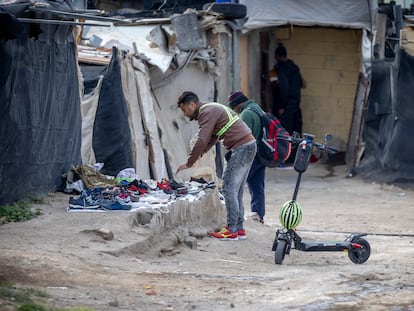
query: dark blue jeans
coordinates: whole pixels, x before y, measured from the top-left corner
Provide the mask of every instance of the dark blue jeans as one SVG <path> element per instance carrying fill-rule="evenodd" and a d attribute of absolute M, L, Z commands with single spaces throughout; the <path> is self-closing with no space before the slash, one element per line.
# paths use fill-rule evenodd
<path fill-rule="evenodd" d="M 265 181 L 265 166 L 261 163 L 259 159 L 256 154 L 248 175 L 247 182 L 251 198 L 251 211 L 257 213 L 261 220 L 263 219 L 265 214 L 265 189 L 264 191 L 265 184 L 264 179 Z"/>

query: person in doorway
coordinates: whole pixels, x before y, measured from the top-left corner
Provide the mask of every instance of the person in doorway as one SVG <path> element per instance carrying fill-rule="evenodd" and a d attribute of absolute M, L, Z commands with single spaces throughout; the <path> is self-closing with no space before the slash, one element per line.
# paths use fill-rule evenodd
<path fill-rule="evenodd" d="M 279 113 L 280 109 L 279 104 L 279 88 L 278 81 L 277 68 L 277 64 L 276 62 L 272 69 L 268 72 L 268 76 L 270 84 L 272 103 L 271 101 L 270 111 L 273 115 L 279 118 Z"/>
<path fill-rule="evenodd" d="M 262 223 L 264 223 L 265 209 L 265 167 L 256 154 L 247 178 L 247 183 L 251 198 L 250 203 L 251 212 L 254 213 L 253 219 Z M 257 144 L 262 135 L 262 126 L 260 117 L 253 109 L 259 112 L 263 113 L 263 111 L 259 105 L 253 100 L 248 98 L 240 91 L 235 91 L 230 93 L 227 100 L 229 105 L 235 112 L 239 113 L 240 117 L 247 125 L 251 129 L 252 133 L 255 138 Z"/>
<path fill-rule="evenodd" d="M 240 240 L 246 238 L 246 233 L 243 225 L 244 221 L 243 189 L 252 163 L 254 159 L 257 149 L 254 136 L 249 128 L 231 109 L 224 105 L 217 103 L 202 103 L 196 94 L 187 90 L 178 98 L 177 103 L 178 107 L 182 110 L 183 114 L 191 120 L 196 120 L 199 125 L 197 139 L 185 163 L 179 165 L 177 169 L 177 173 L 185 169 L 192 167 L 194 163 L 218 141 L 223 143 L 224 148 L 228 150 L 225 157 L 227 161 L 227 165 L 223 173 L 223 187 L 222 189 L 227 212 L 227 226 L 216 232 L 211 233 L 212 237 L 222 240 Z"/>
<path fill-rule="evenodd" d="M 301 88 L 306 88 L 306 84 L 302 76 L 299 67 L 291 60 L 287 56 L 287 51 L 283 44 L 279 44 L 274 53 L 276 63 L 273 69 L 269 73 L 269 78 L 272 84 L 273 98 L 273 106 L 272 111 L 274 115 L 278 117 L 285 129 L 292 135 L 294 131 L 302 135 L 302 114 L 300 106 L 301 100 Z"/>

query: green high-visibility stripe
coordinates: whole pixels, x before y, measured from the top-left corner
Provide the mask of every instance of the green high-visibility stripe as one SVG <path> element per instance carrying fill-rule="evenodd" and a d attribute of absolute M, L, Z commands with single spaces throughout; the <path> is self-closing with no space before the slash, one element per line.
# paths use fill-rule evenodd
<path fill-rule="evenodd" d="M 213 105 L 222 107 L 224 109 L 228 116 L 229 120 L 217 133 L 218 138 L 220 139 L 220 138 L 239 118 L 237 115 L 233 115 L 231 112 L 230 108 L 227 107 L 223 105 L 216 103 L 206 103 L 200 107 L 200 110 L 207 106 L 213 106 Z"/>

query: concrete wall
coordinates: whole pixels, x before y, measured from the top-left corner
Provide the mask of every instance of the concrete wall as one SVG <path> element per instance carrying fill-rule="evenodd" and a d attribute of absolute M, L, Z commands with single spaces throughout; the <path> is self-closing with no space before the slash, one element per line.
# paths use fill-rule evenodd
<path fill-rule="evenodd" d="M 343 142 L 344 146 L 337 146 L 345 149 L 350 129 L 361 60 L 361 52 L 360 48 L 362 32 L 358 30 L 324 28 L 294 27 L 292 28 L 280 28 L 274 31 L 275 40 L 284 44 L 288 52 L 288 57 L 295 61 L 301 69 L 302 74 L 307 83 L 307 87 L 302 92 L 303 131 L 314 134 L 320 140 L 328 131 Z"/>

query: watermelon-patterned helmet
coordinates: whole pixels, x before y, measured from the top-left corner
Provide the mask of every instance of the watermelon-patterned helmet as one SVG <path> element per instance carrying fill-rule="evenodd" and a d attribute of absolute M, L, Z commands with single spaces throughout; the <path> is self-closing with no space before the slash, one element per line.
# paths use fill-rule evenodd
<path fill-rule="evenodd" d="M 292 229 L 298 226 L 300 223 L 302 219 L 302 210 L 301 206 L 298 202 L 294 201 L 289 201 L 284 204 L 279 213 L 279 218 L 280 222 L 284 228 L 288 229 Z"/>

